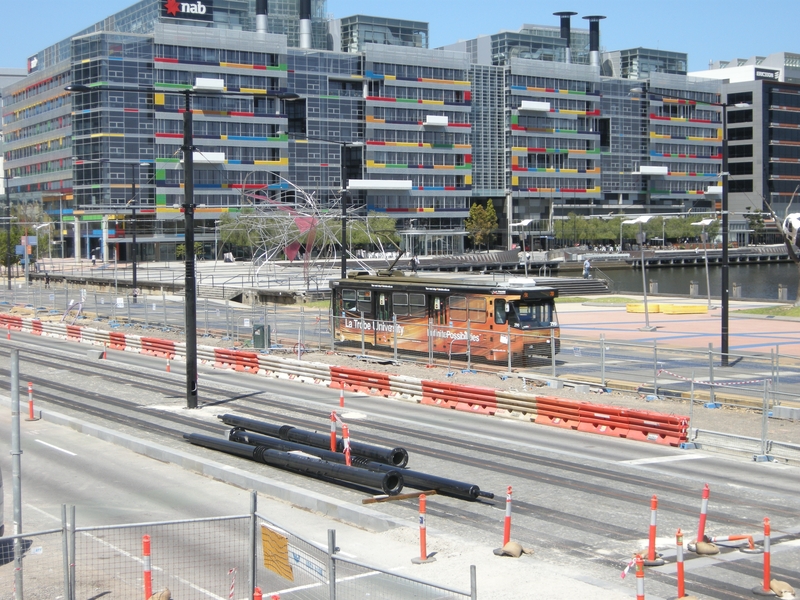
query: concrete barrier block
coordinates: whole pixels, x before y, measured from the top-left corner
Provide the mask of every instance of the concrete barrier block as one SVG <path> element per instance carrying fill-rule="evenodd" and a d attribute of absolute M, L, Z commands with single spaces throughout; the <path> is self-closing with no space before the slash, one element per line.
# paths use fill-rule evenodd
<path fill-rule="evenodd" d="M 103 356 L 104 350 L 99 350 L 91 349 L 87 351 L 87 358 L 91 360 L 101 360 Z"/>
<path fill-rule="evenodd" d="M 775 418 L 793 420 L 800 420 L 800 408 L 796 408 L 780 406 L 776 406 L 772 408 L 772 416 Z"/>

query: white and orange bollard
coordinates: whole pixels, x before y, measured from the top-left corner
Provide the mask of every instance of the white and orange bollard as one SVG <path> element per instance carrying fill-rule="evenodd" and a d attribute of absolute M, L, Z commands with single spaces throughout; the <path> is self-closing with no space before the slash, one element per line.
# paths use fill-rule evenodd
<path fill-rule="evenodd" d="M 707 482 L 703 487 L 701 509 L 697 534 L 696 542 L 706 542 L 705 530 L 710 491 Z M 689 550 L 696 551 L 696 547 L 691 544 L 689 546 Z"/>
<path fill-rule="evenodd" d="M 426 506 L 427 498 L 425 494 L 421 494 L 419 497 L 419 517 L 420 539 L 420 554 L 418 558 L 413 558 L 411 562 L 415 564 L 424 564 L 430 562 L 434 562 L 435 558 L 428 556 L 427 549 L 426 511 Z"/>
<path fill-rule="evenodd" d="M 345 462 L 347 466 L 351 466 L 351 455 L 350 446 L 349 429 L 346 424 L 342 424 L 343 440 L 343 449 L 345 456 Z"/>
<path fill-rule="evenodd" d="M 644 562 L 641 556 L 637 555 L 635 559 L 635 573 L 636 577 L 637 597 L 636 595 L 637 600 L 645 600 L 644 581 Z"/>
<path fill-rule="evenodd" d="M 263 600 L 263 596 L 262 591 L 259 586 L 254 588 L 253 596 L 253 600 Z"/>
<path fill-rule="evenodd" d="M 506 504 L 505 518 L 504 523 L 503 546 L 509 543 L 510 539 L 511 531 L 511 523 L 512 501 L 512 487 L 508 485 L 507 489 Z"/>
<path fill-rule="evenodd" d="M 332 411 L 330 417 L 331 424 L 330 427 L 330 452 L 336 452 L 337 442 L 337 438 L 336 434 L 337 428 L 337 416 L 335 411 Z"/>
<path fill-rule="evenodd" d="M 229 592 L 229 600 L 233 600 L 235 591 L 236 567 L 229 569 L 228 573 L 231 577 L 231 582 Z"/>
<path fill-rule="evenodd" d="M 151 561 L 151 540 L 149 535 L 145 534 L 142 538 L 143 569 L 144 591 L 145 600 L 149 600 L 152 595 L 152 584 Z"/>
<path fill-rule="evenodd" d="M 28 411 L 29 415 L 28 416 L 27 421 L 32 421 L 36 420 L 34 415 L 33 392 L 33 386 L 32 382 L 28 382 Z"/>
<path fill-rule="evenodd" d="M 103 345 L 103 351 L 102 360 L 107 360 L 107 354 L 108 344 L 106 341 Z"/>
<path fill-rule="evenodd" d="M 676 556 L 677 578 L 677 598 L 679 599 L 685 597 L 685 576 L 683 550 L 683 536 L 682 531 L 678 528 L 676 535 Z"/>
<path fill-rule="evenodd" d="M 752 589 L 752 592 L 757 595 L 770 596 L 776 596 L 771 587 L 771 553 L 770 549 L 771 543 L 770 537 L 771 533 L 771 528 L 769 518 L 764 518 L 763 565 L 763 584 Z"/>
<path fill-rule="evenodd" d="M 7 329 L 7 339 L 10 340 L 11 340 L 10 328 L 10 324 L 8 324 L 6 325 Z"/>
<path fill-rule="evenodd" d="M 342 380 L 340 383 L 340 389 L 339 404 L 340 408 L 344 408 L 344 383 Z"/>
<path fill-rule="evenodd" d="M 658 503 L 657 496 L 653 495 L 651 499 L 651 517 L 649 529 L 649 539 L 647 559 L 642 562 L 646 566 L 660 566 L 666 563 L 661 557 L 656 554 L 656 549 L 657 515 Z"/>
<path fill-rule="evenodd" d="M 170 358 L 168 354 L 167 353 L 166 360 L 166 372 L 169 373 L 171 372 L 171 367 Z"/>

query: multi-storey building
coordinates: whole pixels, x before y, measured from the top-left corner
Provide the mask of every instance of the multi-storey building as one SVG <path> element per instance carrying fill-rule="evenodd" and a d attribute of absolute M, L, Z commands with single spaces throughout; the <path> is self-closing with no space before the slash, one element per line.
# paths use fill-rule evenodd
<path fill-rule="evenodd" d="M 182 12 L 185 3 L 143 0 L 30 58 L 27 78 L 4 88 L 4 154 L 15 200 L 41 201 L 56 221 L 77 224 L 67 231 L 80 243 L 65 243 L 66 254 L 115 251 L 124 260 L 134 211 L 145 258 L 169 258 L 182 238 L 183 175 L 181 165 L 183 90 L 209 81 L 230 93 L 193 97 L 195 182 L 199 240 L 213 240 L 213 222 L 226 212 L 239 211 L 261 197 L 291 197 L 290 182 L 312 192 L 321 206 L 337 207 L 344 177 L 358 182 L 349 210 L 382 212 L 395 217 L 409 249 L 419 253 L 458 252 L 464 248 L 463 223 L 472 202 L 493 202 L 501 219 L 502 242 L 512 244 L 511 226 L 523 222 L 545 237 L 557 231 L 554 223 L 573 214 L 591 218 L 624 213 L 681 213 L 718 208 L 706 198 L 705 188 L 720 183 L 722 132 L 720 103 L 746 100 L 753 108 L 729 107 L 730 195 L 736 202 L 763 193 L 780 208 L 794 193 L 793 78 L 800 73 L 796 55 L 748 59 L 687 77 L 684 53 L 638 48 L 601 53 L 599 16 L 587 16 L 588 29 L 571 28 L 569 12 L 560 13 L 561 27 L 531 25 L 431 50 L 427 23 L 358 15 L 330 21 L 325 0 L 201 0 L 204 11 Z M 742 69 L 781 72 L 774 82 L 730 81 L 726 97 L 715 70 L 726 80 Z M 71 95 L 63 89 L 70 83 L 94 87 L 90 93 Z M 299 96 L 291 101 L 273 97 L 285 93 Z"/>
<path fill-rule="evenodd" d="M 767 200 L 779 217 L 784 217 L 788 209 L 796 213 L 800 183 L 800 54 L 781 52 L 764 57 L 759 56 L 731 61 L 719 61 L 710 65 L 711 69 L 691 74 L 699 76 L 723 81 L 722 101 L 728 105 L 727 116 L 729 171 L 729 198 L 731 239 L 745 245 L 750 241 L 750 224 L 747 213 L 759 213 L 764 209 L 762 201 Z"/>

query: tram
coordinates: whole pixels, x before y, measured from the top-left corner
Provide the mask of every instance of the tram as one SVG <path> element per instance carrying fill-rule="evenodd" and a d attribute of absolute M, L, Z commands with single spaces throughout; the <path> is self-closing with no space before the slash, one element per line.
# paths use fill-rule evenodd
<path fill-rule="evenodd" d="M 536 286 L 527 281 L 492 284 L 463 280 L 410 275 L 396 270 L 374 273 L 350 272 L 346 279 L 331 280 L 333 327 L 335 337 L 341 342 L 391 350 L 397 345 L 398 350 L 452 356 L 469 353 L 472 359 L 480 358 L 489 362 L 508 363 L 510 350 L 512 365 L 520 366 L 552 355 L 551 338 L 555 343 L 555 353 L 559 351 L 560 331 L 554 302 L 558 292 L 553 288 Z"/>

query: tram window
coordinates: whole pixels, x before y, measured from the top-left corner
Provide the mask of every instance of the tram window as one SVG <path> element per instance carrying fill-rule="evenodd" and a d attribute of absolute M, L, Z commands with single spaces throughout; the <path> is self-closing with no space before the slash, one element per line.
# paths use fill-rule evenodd
<path fill-rule="evenodd" d="M 356 290 L 342 290 L 342 309 L 345 311 L 356 311 Z"/>
<path fill-rule="evenodd" d="M 486 319 L 486 302 L 485 298 L 470 298 L 468 302 L 469 309 L 468 312 L 468 321 L 475 323 L 485 323 Z"/>
<path fill-rule="evenodd" d="M 409 314 L 408 305 L 408 294 L 404 293 L 392 293 L 392 303 L 395 315 L 400 316 L 406 316 Z"/>
<path fill-rule="evenodd" d="M 372 294 L 370 290 L 359 290 L 357 298 L 357 305 L 358 311 L 367 314 L 371 314 L 372 310 Z"/>
<path fill-rule="evenodd" d="M 454 321 L 467 321 L 467 302 L 465 297 L 459 296 L 452 296 L 448 299 L 450 311 L 450 318 Z"/>
<path fill-rule="evenodd" d="M 419 294 L 411 293 L 409 296 L 409 314 L 414 317 L 427 317 L 426 310 L 425 294 Z"/>
<path fill-rule="evenodd" d="M 494 304 L 495 310 L 494 314 L 495 324 L 506 324 L 507 320 L 506 307 L 506 303 L 501 300 L 495 300 Z"/>

